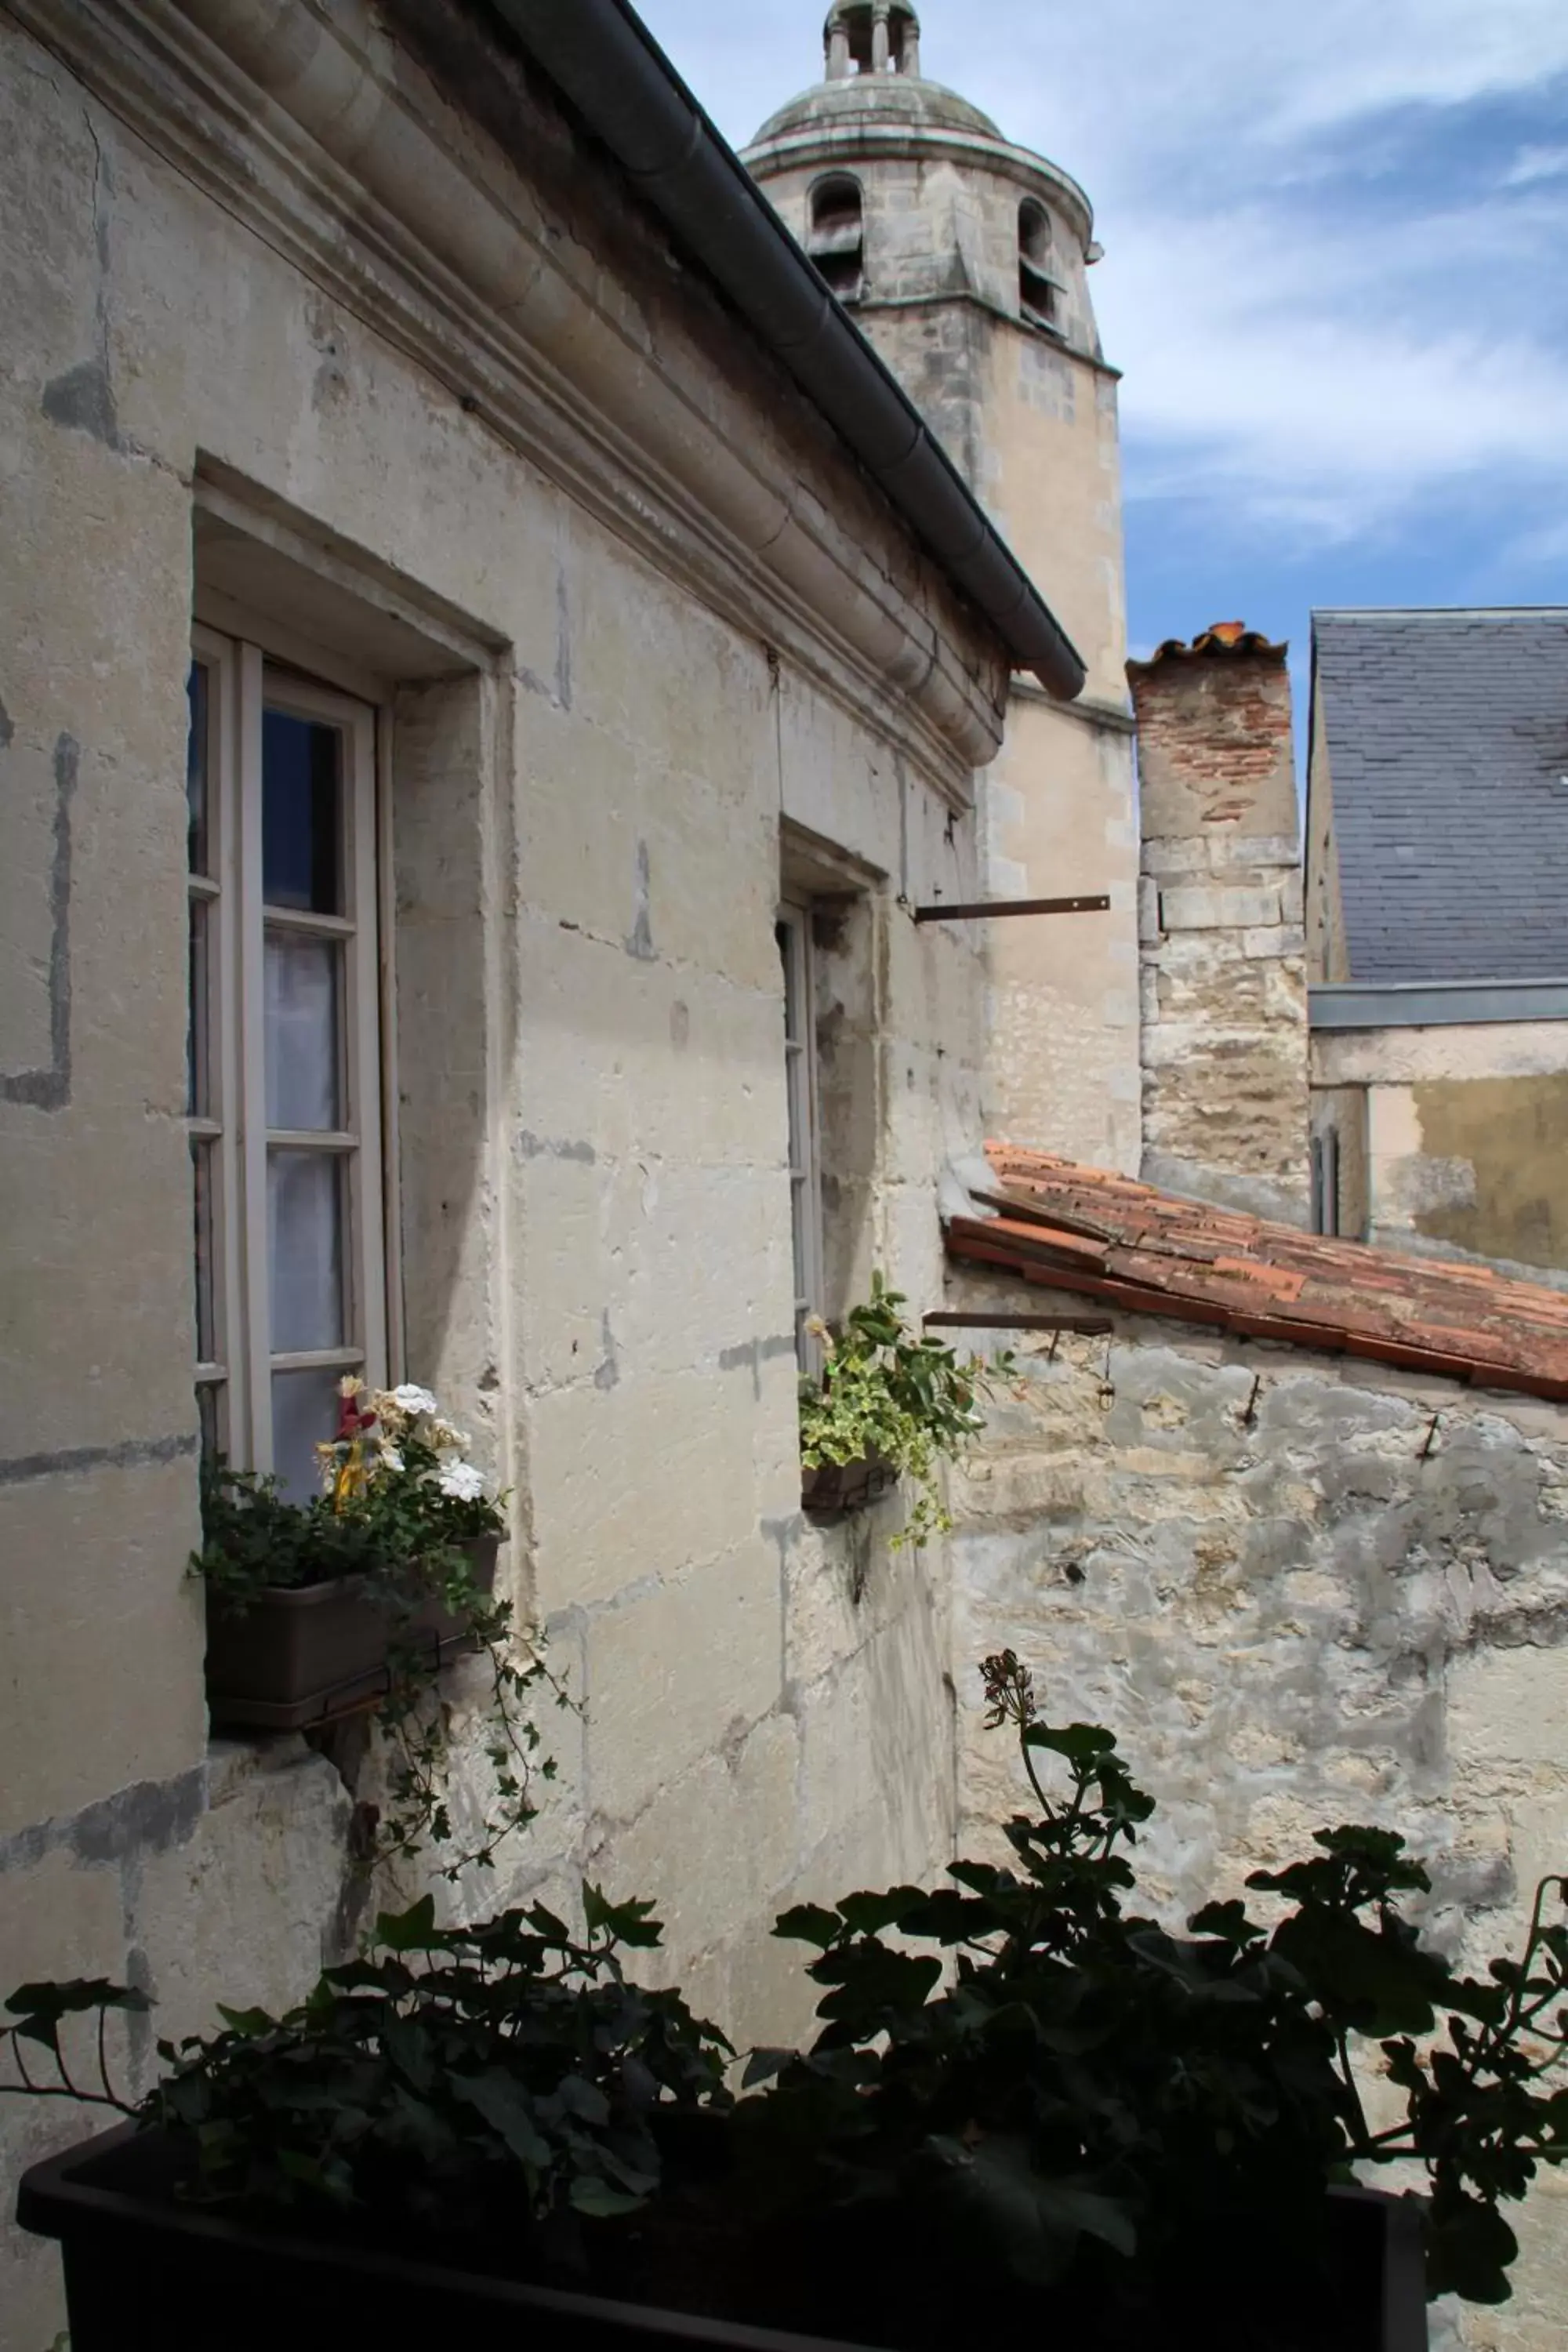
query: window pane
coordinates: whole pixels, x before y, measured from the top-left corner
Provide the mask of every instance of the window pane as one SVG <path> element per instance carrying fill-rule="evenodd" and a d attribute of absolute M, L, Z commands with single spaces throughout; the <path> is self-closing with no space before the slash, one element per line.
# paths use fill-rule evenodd
<path fill-rule="evenodd" d="M 278 1130 L 333 1130 L 342 1124 L 340 1004 L 342 949 L 339 941 L 270 930 L 265 940 L 265 1022 L 268 1127 Z"/>
<path fill-rule="evenodd" d="M 187 1116 L 205 1118 L 211 1116 L 211 1071 L 210 1063 L 212 905 L 207 901 L 194 899 L 190 902 Z"/>
<path fill-rule="evenodd" d="M 293 1353 L 335 1347 L 343 1344 L 342 1163 L 335 1154 L 276 1150 L 268 1157 L 269 1270 L 273 1353 Z"/>
<path fill-rule="evenodd" d="M 188 675 L 187 797 L 188 817 L 188 866 L 192 874 L 211 877 L 210 846 L 209 785 L 207 764 L 210 673 L 205 665 L 195 663 Z"/>
<path fill-rule="evenodd" d="M 332 1439 L 338 1424 L 340 1373 L 334 1370 L 312 1370 L 274 1374 L 271 1384 L 274 1470 L 287 1498 L 302 1504 L 322 1490 L 314 1446 Z"/>
<path fill-rule="evenodd" d="M 216 1147 L 211 1141 L 191 1140 L 194 1191 L 194 1236 L 195 1280 L 195 1356 L 199 1364 L 217 1361 L 214 1295 L 215 1269 L 215 1213 L 214 1189 L 216 1173 Z"/>
<path fill-rule="evenodd" d="M 342 914 L 342 738 L 335 727 L 267 709 L 263 718 L 263 898 L 268 905 L 329 914 Z"/>
<path fill-rule="evenodd" d="M 226 1391 L 223 1383 L 214 1381 L 199 1383 L 195 1391 L 197 1407 L 201 1460 L 211 1464 L 228 1454 L 226 1429 Z"/>
<path fill-rule="evenodd" d="M 794 952 L 793 926 L 781 919 L 775 926 L 775 938 L 779 950 L 783 970 L 785 1031 L 786 1039 L 793 1041 L 798 1036 L 799 1028 L 795 959 Z"/>

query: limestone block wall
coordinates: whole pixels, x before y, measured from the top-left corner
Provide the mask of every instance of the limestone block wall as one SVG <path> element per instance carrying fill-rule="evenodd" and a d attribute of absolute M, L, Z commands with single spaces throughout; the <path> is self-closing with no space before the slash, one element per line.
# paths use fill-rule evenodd
<path fill-rule="evenodd" d="M 766 1932 L 787 1901 L 930 1870 L 951 1846 L 954 1784 L 944 1567 L 868 1554 L 801 1521 L 777 898 L 786 831 L 847 872 L 869 983 L 858 1046 L 874 1075 L 850 1278 L 879 1264 L 923 1307 L 941 1296 L 938 1171 L 977 1134 L 983 975 L 964 935 L 914 927 L 902 903 L 976 894 L 972 770 L 998 740 L 1005 665 L 819 425 L 499 58 L 488 80 L 535 177 L 363 8 L 258 12 L 211 0 L 105 14 L 84 0 L 25 0 L 0 23 L 0 300 L 13 329 L 0 393 L 0 861 L 8 953 L 0 1040 L 0 1986 L 45 1974 L 129 1976 L 157 1996 L 156 2031 L 195 2031 L 221 2000 L 286 2002 L 413 1878 L 371 1886 L 353 1857 L 350 1816 L 376 1781 L 297 1742 L 213 1743 L 204 1710 L 202 1603 L 184 1570 L 198 1528 L 186 1078 L 185 683 L 193 612 L 374 703 L 382 725 L 401 1361 L 451 1401 L 511 1506 L 504 1581 L 587 1710 L 545 1726 L 562 1769 L 543 1818 L 485 1882 L 441 1894 L 470 1913 L 591 1873 L 663 1906 L 669 1968 L 741 2042 L 800 2031 L 812 2005 L 797 1964 Z M 0 2230 L 0 2347 L 41 2352 L 61 2325 L 54 2254 Z M 7 2104 L 0 2116 L 0 2209 L 23 2164 L 82 2125 Z M 458 1680 L 458 1815 L 481 1794 L 478 1682 Z M 132 2085 L 150 2079 L 145 2035 L 124 2053 Z"/>
<path fill-rule="evenodd" d="M 1048 1717 L 1108 1723 L 1161 1809 L 1141 1843 L 1141 1881 L 1163 1916 L 1177 1922 L 1209 1896 L 1241 1895 L 1247 1871 L 1295 1858 L 1318 1828 L 1346 1820 L 1397 1826 L 1435 1867 L 1427 1931 L 1473 1965 L 1515 1943 L 1537 1878 L 1568 1863 L 1568 1763 L 1560 1734 L 1568 1695 L 1568 1419 L 1560 1409 L 1213 1336 L 1182 1326 L 1120 1317 L 1111 1339 L 1024 1339 L 1018 1392 L 996 1403 L 979 1453 L 954 1486 L 955 1675 L 960 1701 L 962 1846 L 982 1848 L 1017 1796 L 1008 1745 L 982 1727 L 977 1660 L 1007 1645 L 1030 1663 Z M 1551 2352 L 1568 2305 L 1568 2183 L 1544 2180 L 1523 2207 L 1515 2301 L 1496 2312 L 1442 2313 L 1434 2341 L 1491 2352 Z M 972 1311 L 1075 1309 L 1032 1287 L 964 1278 L 953 1291 Z"/>
<path fill-rule="evenodd" d="M 1228 624 L 1187 647 L 1163 648 L 1151 662 L 1129 664 L 1138 722 L 1143 1180 L 1164 1188 L 1256 1213 L 1306 1223 L 1310 1204 L 1307 1005 L 1301 875 L 1291 740 L 1290 695 L 1283 652 Z"/>

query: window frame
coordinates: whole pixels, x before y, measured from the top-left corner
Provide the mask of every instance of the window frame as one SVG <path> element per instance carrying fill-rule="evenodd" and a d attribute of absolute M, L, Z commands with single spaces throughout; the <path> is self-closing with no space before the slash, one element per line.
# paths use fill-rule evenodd
<path fill-rule="evenodd" d="M 787 1120 L 786 1162 L 790 1187 L 790 1223 L 795 1347 L 801 1372 L 809 1375 L 820 1370 L 821 1349 L 805 1329 L 806 1318 L 823 1312 L 824 1263 L 821 1143 L 817 1067 L 812 911 L 807 898 L 785 891 L 778 898 L 774 933 L 780 948 L 784 995 L 784 1062 Z"/>
<path fill-rule="evenodd" d="M 213 1224 L 211 1291 L 218 1361 L 197 1366 L 198 1387 L 227 1386 L 223 1412 L 213 1420 L 210 1436 L 231 1463 L 264 1474 L 276 1467 L 272 1377 L 293 1370 L 356 1372 L 374 1385 L 388 1379 L 391 1200 L 384 1103 L 390 1090 L 384 1003 L 389 927 L 386 781 L 389 771 L 384 710 L 268 657 L 261 646 L 196 624 L 192 632 L 192 661 L 208 669 L 208 825 L 216 826 L 217 888 L 193 876 L 189 897 L 210 903 L 206 1031 L 216 1118 L 190 1119 L 194 1141 L 216 1145 L 220 1180 Z M 268 710 L 335 727 L 342 741 L 341 846 L 343 912 L 339 916 L 266 905 L 263 896 L 263 730 Z M 267 937 L 280 930 L 343 941 L 338 1046 L 342 1098 L 337 1129 L 295 1132 L 268 1126 L 266 1013 Z M 337 1156 L 347 1169 L 340 1192 L 343 1341 L 331 1349 L 279 1351 L 273 1348 L 268 1178 L 271 1153 L 289 1148 Z"/>

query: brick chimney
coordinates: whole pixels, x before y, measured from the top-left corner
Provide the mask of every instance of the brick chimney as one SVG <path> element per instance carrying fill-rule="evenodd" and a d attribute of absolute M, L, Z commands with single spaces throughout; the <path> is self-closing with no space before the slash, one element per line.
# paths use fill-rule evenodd
<path fill-rule="evenodd" d="M 1310 1221 L 1308 1028 L 1299 825 L 1287 648 L 1231 622 L 1214 626 L 1188 646 L 1170 640 L 1149 660 L 1127 665 L 1137 719 L 1141 836 L 1140 943 L 1144 1181 L 1182 1194 L 1303 1225 Z"/>

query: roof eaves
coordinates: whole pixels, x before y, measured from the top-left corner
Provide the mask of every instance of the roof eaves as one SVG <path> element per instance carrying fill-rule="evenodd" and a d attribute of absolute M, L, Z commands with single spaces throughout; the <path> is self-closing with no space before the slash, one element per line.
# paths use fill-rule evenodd
<path fill-rule="evenodd" d="M 847 444 L 940 567 L 990 623 L 1016 668 L 1031 670 L 1056 698 L 1071 701 L 1087 681 L 1085 662 L 906 394 L 847 314 L 626 0 L 487 0 L 489 5 L 626 173 L 631 181 Z"/>

